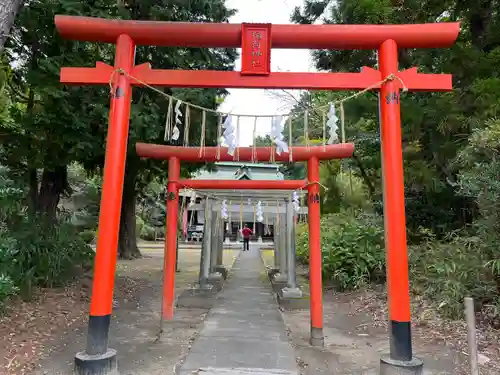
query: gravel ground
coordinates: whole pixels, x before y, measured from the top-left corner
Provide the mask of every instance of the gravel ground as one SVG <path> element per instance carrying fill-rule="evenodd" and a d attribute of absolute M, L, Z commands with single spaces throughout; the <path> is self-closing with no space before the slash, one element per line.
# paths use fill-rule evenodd
<path fill-rule="evenodd" d="M 151 247 L 146 246 L 143 250 L 144 257 L 133 261 L 119 261 L 115 289 L 114 310 L 110 338 L 110 346 L 118 350 L 118 362 L 123 375 L 130 373 L 137 374 L 153 374 L 165 368 L 172 368 L 188 349 L 206 315 L 206 311 L 199 309 L 177 309 L 175 320 L 164 324 L 164 335 L 158 340 L 160 314 L 163 250 L 161 246 Z M 5 315 L 0 318 L 0 348 L 7 348 L 0 358 L 0 375 L 46 374 L 70 374 L 75 353 L 84 348 L 91 281 L 88 276 L 62 289 L 48 289 L 38 290 L 31 302 L 12 301 Z M 189 248 L 180 250 L 179 268 L 181 272 L 177 274 L 176 289 L 180 291 L 186 288 L 196 280 L 199 267 L 200 249 Z M 236 252 L 225 250 L 224 259 L 225 264 L 232 265 Z"/>
<path fill-rule="evenodd" d="M 381 355 L 388 353 L 389 349 L 387 330 L 387 298 L 384 287 L 349 293 L 338 293 L 333 290 L 325 290 L 323 303 L 324 319 L 325 348 L 320 350 L 309 346 L 309 310 L 282 312 L 290 338 L 296 349 L 297 363 L 301 366 L 303 375 L 332 374 L 359 374 L 364 371 L 371 375 L 378 368 Z M 424 368 L 432 374 L 447 375 L 469 375 L 467 332 L 465 321 L 452 321 L 441 318 L 435 308 L 422 298 L 412 296 L 412 334 L 414 353 L 424 360 Z M 500 331 L 478 317 L 477 332 L 479 356 L 481 375 L 500 375 Z M 306 269 L 298 266 L 298 278 L 303 290 L 308 291 L 308 282 L 306 278 Z M 272 265 L 272 252 L 263 250 L 262 254 L 265 265 Z"/>

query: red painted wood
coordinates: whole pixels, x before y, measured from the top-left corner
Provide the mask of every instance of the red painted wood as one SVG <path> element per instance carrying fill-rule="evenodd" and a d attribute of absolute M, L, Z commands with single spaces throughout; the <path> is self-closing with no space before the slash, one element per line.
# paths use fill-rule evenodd
<path fill-rule="evenodd" d="M 272 73 L 267 76 L 246 76 L 234 71 L 197 71 L 151 69 L 150 64 L 146 63 L 137 66 L 132 69 L 132 76 L 152 86 L 203 88 L 219 88 L 224 81 L 224 87 L 231 88 L 305 89 L 316 90 L 361 90 L 371 86 L 382 80 L 380 72 L 374 69 L 365 67 L 361 69 L 361 73 L 298 73 L 282 72 Z M 448 91 L 452 89 L 452 76 L 448 74 L 419 74 L 415 68 L 399 72 L 398 75 L 410 91 Z M 95 68 L 77 68 L 65 67 L 61 69 L 61 82 L 67 84 L 108 84 L 113 70 L 111 66 L 98 62 Z M 142 85 L 138 81 L 131 80 L 133 85 Z M 397 84 L 401 86 L 399 80 L 395 80 Z"/>
<path fill-rule="evenodd" d="M 183 147 L 159 145 L 155 144 L 136 143 L 136 151 L 139 157 L 166 160 L 172 157 L 177 157 L 180 161 L 201 162 L 234 161 L 236 160 L 248 162 L 252 161 L 269 162 L 271 156 L 271 152 L 276 152 L 270 147 L 256 147 L 256 157 L 254 161 L 253 156 L 253 147 L 242 147 L 237 149 L 234 156 L 229 155 L 225 147 L 220 148 L 220 158 L 217 158 L 217 147 L 205 147 L 200 155 L 200 147 Z M 298 147 L 289 147 L 292 151 L 293 161 L 306 161 L 312 157 L 316 157 L 320 160 L 326 160 L 346 158 L 351 157 L 354 151 L 354 143 L 345 143 L 324 146 Z M 274 154 L 275 161 L 289 162 L 289 153 L 283 153 L 280 155 Z"/>
<path fill-rule="evenodd" d="M 272 25 L 272 48 L 321 49 L 377 49 L 385 40 L 392 39 L 398 44 L 399 48 L 434 48 L 451 46 L 455 41 L 460 30 L 460 23 L 437 23 L 402 25 Z M 145 45 L 199 47 L 228 47 L 239 48 L 241 44 L 241 24 L 193 23 L 106 19 L 100 18 L 60 15 L 55 15 L 55 21 L 56 27 L 61 36 L 67 39 L 98 42 L 116 43 L 117 37 L 122 34 L 127 34 L 139 45 Z"/>
<path fill-rule="evenodd" d="M 269 75 L 271 72 L 271 24 L 253 24 L 243 23 L 242 26 L 242 55 L 241 53 L 242 66 L 241 75 Z"/>
<path fill-rule="evenodd" d="M 208 189 L 219 190 L 291 190 L 305 189 L 307 186 L 307 180 L 229 180 L 194 180 L 186 179 L 179 182 L 180 187 L 191 188 L 197 190 L 204 190 Z"/>

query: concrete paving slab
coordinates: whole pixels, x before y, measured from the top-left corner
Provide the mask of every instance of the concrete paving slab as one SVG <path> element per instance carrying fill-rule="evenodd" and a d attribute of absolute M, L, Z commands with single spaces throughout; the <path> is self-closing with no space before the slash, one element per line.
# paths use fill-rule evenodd
<path fill-rule="evenodd" d="M 267 340 L 276 340 L 287 339 L 286 333 L 282 332 L 275 332 L 274 330 L 270 330 L 258 329 L 258 327 L 248 325 L 244 327 L 246 330 L 243 334 L 240 329 L 229 328 L 219 327 L 215 327 L 207 332 L 212 332 L 212 337 L 219 338 L 225 338 L 248 339 L 259 339 L 263 338 Z"/>
<path fill-rule="evenodd" d="M 251 250 L 247 252 L 241 252 L 240 257 L 236 262 L 226 285 L 219 295 L 217 306 L 211 310 L 198 337 L 192 345 L 190 352 L 181 367 L 179 373 L 183 375 L 195 373 L 204 374 L 222 374 L 226 373 L 237 374 L 298 374 L 294 351 L 285 333 L 285 327 L 270 285 L 263 276 L 265 272 L 261 259 L 258 246 L 251 246 Z"/>
<path fill-rule="evenodd" d="M 295 373 L 289 371 L 276 369 L 247 368 L 202 368 L 197 371 L 197 374 L 202 375 L 291 375 Z"/>
<path fill-rule="evenodd" d="M 204 363 L 204 366 L 211 367 L 260 367 L 272 369 L 283 369 L 291 371 L 295 370 L 295 359 L 294 355 L 289 353 L 291 348 L 287 342 L 280 342 L 280 340 L 268 340 L 264 344 L 262 339 L 256 339 L 240 338 L 242 339 L 216 337 L 218 338 L 199 338 L 194 344 L 181 370 L 195 370 L 201 367 L 199 363 Z"/>

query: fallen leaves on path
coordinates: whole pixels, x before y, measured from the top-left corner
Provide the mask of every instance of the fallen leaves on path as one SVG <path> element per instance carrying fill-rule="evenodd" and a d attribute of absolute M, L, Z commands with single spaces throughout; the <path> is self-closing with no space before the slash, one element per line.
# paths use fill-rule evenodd
<path fill-rule="evenodd" d="M 0 359 L 0 375 L 20 375 L 28 373 L 34 370 L 38 361 L 50 354 L 54 346 L 54 342 L 60 339 L 60 332 L 65 331 L 75 324 L 83 322 L 86 318 L 88 313 L 88 293 L 89 283 L 87 278 L 60 289 L 40 289 L 36 291 L 31 300 L 27 302 L 17 299 L 11 301 L 4 315 L 0 317 L 0 347 L 5 348 Z"/>
<path fill-rule="evenodd" d="M 4 315 L 0 315 L 0 348 L 6 348 L 0 354 L 0 375 L 21 375 L 28 374 L 40 366 L 42 362 L 52 353 L 67 344 L 66 333 L 78 327 L 86 327 L 89 310 L 89 300 L 91 285 L 91 276 L 87 274 L 83 276 L 77 281 L 63 288 L 53 289 L 39 289 L 35 292 L 30 301 L 23 301 L 19 298 L 14 299 L 10 302 Z M 152 289 L 152 281 L 160 287 L 163 262 L 161 258 L 145 255 L 143 259 L 132 261 L 119 261 L 117 269 L 113 307 L 118 309 L 127 305 L 139 306 L 140 295 Z M 187 284 L 184 278 L 192 280 L 194 275 L 186 270 L 196 266 L 199 258 L 196 252 L 190 252 L 180 257 L 180 264 L 184 272 L 177 278 L 176 288 L 185 288 Z"/>
<path fill-rule="evenodd" d="M 455 321 L 442 318 L 436 308 L 421 297 L 415 295 L 412 299 L 412 312 L 413 340 L 433 344 L 443 344 L 451 347 L 468 357 L 467 326 L 464 320 Z M 386 293 L 382 291 L 369 289 L 369 290 L 350 293 L 336 293 L 329 291 L 328 293 L 342 299 L 349 299 L 353 312 L 368 314 L 372 319 L 371 326 L 376 329 L 380 328 L 387 329 L 388 322 L 387 299 Z M 487 365 L 494 373 L 500 373 L 500 330 L 494 328 L 483 318 L 483 314 L 477 314 L 477 335 L 478 349 L 480 362 Z"/>

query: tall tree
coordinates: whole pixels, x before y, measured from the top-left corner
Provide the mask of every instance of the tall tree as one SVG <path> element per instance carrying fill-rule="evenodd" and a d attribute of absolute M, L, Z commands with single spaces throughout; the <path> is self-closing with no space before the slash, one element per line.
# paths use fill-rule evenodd
<path fill-rule="evenodd" d="M 90 14 L 97 16 L 110 16 L 116 6 L 111 1 L 81 2 L 67 1 L 55 2 L 47 0 L 32 2 L 20 12 L 13 30 L 16 37 L 9 39 L 6 48 L 7 56 L 12 69 L 12 78 L 8 84 L 17 105 L 10 109 L 15 123 L 4 130 L 7 135 L 4 143 L 6 163 L 24 172 L 29 189 L 29 203 L 32 212 L 40 214 L 50 221 L 54 221 L 61 195 L 71 191 L 67 179 L 67 165 L 75 160 L 88 159 L 92 157 L 92 150 L 102 144 L 105 123 L 106 89 L 100 88 L 63 87 L 59 82 L 59 68 L 65 65 L 83 65 L 96 59 L 110 57 L 109 48 L 90 44 L 77 43 L 73 44 L 58 37 L 53 22 L 54 16 L 59 13 Z"/>
<path fill-rule="evenodd" d="M 461 195 L 455 187 L 458 170 L 454 158 L 467 142 L 471 129 L 496 113 L 491 104 L 495 102 L 500 88 L 497 81 L 499 41 L 497 37 L 499 24 L 498 0 L 471 1 L 437 1 L 345 0 L 336 1 L 305 0 L 303 8 L 297 8 L 292 15 L 293 22 L 310 23 L 317 22 L 346 24 L 413 23 L 461 20 L 463 27 L 459 39 L 453 48 L 434 50 L 400 50 L 400 69 L 415 66 L 427 72 L 449 72 L 453 74 L 455 90 L 447 94 L 428 93 L 406 94 L 402 103 L 403 145 L 405 164 L 406 201 L 409 227 L 414 229 L 429 225 L 438 233 L 444 234 L 451 229 L 461 227 L 470 220 L 475 205 L 470 199 Z M 380 154 L 377 96 L 373 93 L 345 104 L 347 133 L 349 138 L 356 143 L 356 157 L 353 161 L 358 168 L 354 169 L 373 191 L 372 197 L 377 201 L 381 201 Z M 372 51 L 353 51 L 321 50 L 314 53 L 317 66 L 320 70 L 337 71 L 358 71 L 362 65 L 372 66 L 376 65 L 376 53 Z M 331 99 L 338 94 L 329 93 Z M 312 93 L 313 98 L 322 94 Z"/>
<path fill-rule="evenodd" d="M 0 0 L 0 54 L 4 47 L 6 41 L 9 36 L 10 32 L 15 20 L 17 15 L 22 7 L 25 0 Z"/>
<path fill-rule="evenodd" d="M 167 174 L 166 163 L 141 160 L 136 155 L 134 146 L 137 141 L 160 143 L 164 142 L 163 137 L 168 105 L 168 99 L 149 89 L 134 89 L 131 125 L 122 207 L 122 220 L 119 250 L 122 257 L 131 259 L 140 255 L 136 242 L 135 208 L 137 196 L 148 183 L 158 176 L 166 180 Z M 177 1 L 167 0 L 133 0 L 121 4 L 120 11 L 124 18 L 143 20 L 196 22 L 227 22 L 234 11 L 226 7 L 224 0 L 207 0 L 191 2 L 180 8 Z M 169 69 L 203 69 L 232 70 L 237 52 L 233 49 L 164 48 L 142 46 L 137 48 L 136 62 L 151 61 L 154 68 Z M 192 90 L 182 89 L 165 89 L 165 93 L 210 109 L 216 109 L 221 97 L 228 93 L 223 89 L 196 89 Z M 201 132 L 201 111 L 192 110 L 191 115 L 191 124 L 189 131 L 191 145 L 199 145 Z M 217 131 L 217 117 L 208 114 L 207 119 L 205 139 L 207 145 L 215 143 Z M 181 173 L 186 176 L 198 166 L 186 164 L 182 166 Z M 187 129 L 181 129 L 180 141 L 183 139 L 183 132 Z M 173 144 L 183 145 L 182 141 Z"/>
<path fill-rule="evenodd" d="M 224 1 L 210 1 L 192 2 L 181 9 L 175 1 L 131 1 L 118 3 L 114 0 L 75 1 L 67 0 L 59 2 L 41 0 L 31 3 L 21 11 L 15 26 L 16 37 L 9 41 L 7 51 L 9 61 L 14 67 L 10 88 L 18 105 L 10 107 L 15 126 L 7 127 L 5 122 L 0 125 L 8 137 L 1 155 L 4 162 L 23 172 L 30 187 L 29 200 L 33 212 L 40 213 L 52 220 L 56 217 L 57 207 L 62 194 L 72 192 L 67 180 L 67 166 L 74 161 L 80 161 L 89 171 L 101 171 L 104 159 L 104 143 L 107 126 L 109 91 L 108 87 L 66 87 L 59 83 L 60 66 L 89 66 L 100 60 L 112 65 L 114 52 L 112 46 L 63 40 L 55 32 L 53 21 L 54 14 L 89 15 L 110 18 L 164 20 L 162 21 L 226 22 L 233 12 L 225 7 Z M 151 89 L 134 89 L 129 142 L 129 153 L 127 161 L 123 197 L 119 252 L 122 257 L 132 258 L 140 255 L 136 245 L 135 218 L 136 196 L 155 177 L 166 179 L 166 163 L 142 161 L 135 155 L 135 141 L 162 142 L 168 102 L 165 97 Z M 155 68 L 216 69 L 232 69 L 236 54 L 234 49 L 163 48 L 143 46 L 137 48 L 136 63 L 151 61 Z M 208 108 L 215 108 L 226 90 L 167 90 L 166 93 Z M 192 111 L 191 116 L 190 143 L 199 143 L 201 113 Z M 215 140 L 216 118 L 208 116 L 206 141 L 208 145 Z M 197 165 L 183 165 L 182 173 L 187 176 Z"/>

